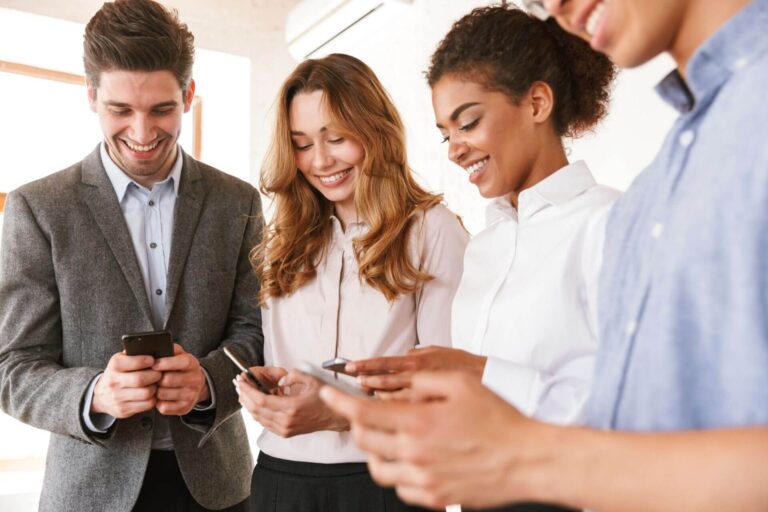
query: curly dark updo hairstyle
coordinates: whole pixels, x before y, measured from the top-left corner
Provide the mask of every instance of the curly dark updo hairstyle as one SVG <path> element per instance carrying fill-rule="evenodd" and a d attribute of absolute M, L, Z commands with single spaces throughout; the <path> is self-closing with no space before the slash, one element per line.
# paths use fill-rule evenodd
<path fill-rule="evenodd" d="M 451 75 L 480 83 L 489 90 L 505 93 L 515 103 L 528 92 L 532 84 L 537 81 L 545 82 L 553 91 L 555 102 L 552 116 L 555 130 L 559 136 L 575 137 L 594 127 L 606 115 L 611 91 L 611 84 L 616 74 L 616 68 L 606 56 L 591 49 L 585 41 L 563 30 L 553 18 L 542 21 L 517 8 L 508 6 L 479 7 L 457 21 L 432 55 L 430 66 L 425 75 L 431 88 L 444 76 Z"/>

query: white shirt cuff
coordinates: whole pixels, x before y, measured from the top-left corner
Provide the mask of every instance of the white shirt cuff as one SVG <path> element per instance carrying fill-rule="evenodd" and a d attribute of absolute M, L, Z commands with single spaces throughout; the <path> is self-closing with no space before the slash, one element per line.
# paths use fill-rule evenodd
<path fill-rule="evenodd" d="M 95 386 L 103 374 L 103 372 L 95 376 L 90 383 L 86 393 L 85 401 L 82 412 L 83 421 L 88 430 L 94 433 L 106 434 L 109 428 L 115 423 L 116 419 L 110 415 L 105 413 L 92 413 L 90 412 Z"/>

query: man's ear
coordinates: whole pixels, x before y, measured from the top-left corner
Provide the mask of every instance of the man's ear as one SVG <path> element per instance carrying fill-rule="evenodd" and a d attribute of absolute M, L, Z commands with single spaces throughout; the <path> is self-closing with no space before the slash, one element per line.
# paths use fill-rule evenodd
<path fill-rule="evenodd" d="M 528 95 L 531 104 L 533 120 L 537 123 L 543 123 L 548 121 L 554 108 L 554 94 L 550 86 L 544 82 L 538 81 L 532 84 L 529 90 Z"/>
<path fill-rule="evenodd" d="M 89 81 L 87 84 L 87 92 L 88 100 L 90 108 L 93 112 L 97 112 L 97 88 L 93 86 Z"/>
<path fill-rule="evenodd" d="M 195 83 L 193 79 L 191 79 L 186 89 L 184 95 L 184 114 L 190 110 L 192 102 L 194 98 L 195 87 Z"/>

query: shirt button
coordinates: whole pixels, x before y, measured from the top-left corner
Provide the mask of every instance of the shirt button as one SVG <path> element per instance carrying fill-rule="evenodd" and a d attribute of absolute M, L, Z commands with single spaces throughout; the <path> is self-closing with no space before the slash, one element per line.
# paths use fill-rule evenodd
<path fill-rule="evenodd" d="M 651 230 L 651 237 L 655 239 L 656 239 L 660 238 L 662 234 L 664 229 L 664 225 L 662 223 L 658 222 L 653 225 L 653 226 Z"/>
<path fill-rule="evenodd" d="M 749 62 L 749 59 L 745 57 L 741 57 L 743 58 L 740 58 L 734 62 L 734 69 L 741 69 L 745 67 Z"/>
<path fill-rule="evenodd" d="M 153 422 L 151 418 L 147 417 L 143 417 L 140 421 L 140 424 L 142 428 L 146 430 L 150 430 L 152 428 Z"/>
<path fill-rule="evenodd" d="M 155 249 L 157 246 L 158 245 L 154 242 L 153 242 L 151 243 L 150 244 L 150 248 Z"/>
<path fill-rule="evenodd" d="M 679 142 L 683 147 L 687 147 L 694 141 L 695 135 L 692 130 L 686 130 L 680 134 L 679 138 Z"/>
<path fill-rule="evenodd" d="M 155 202 L 152 200 L 151 199 L 148 203 L 149 206 L 151 207 L 155 205 Z"/>
<path fill-rule="evenodd" d="M 155 291 L 156 295 L 162 295 L 163 291 L 160 289 L 156 289 Z"/>
<path fill-rule="evenodd" d="M 625 328 L 625 333 L 627 336 L 631 336 L 635 333 L 637 326 L 637 325 L 636 321 L 632 320 L 633 321 L 628 322 Z"/>

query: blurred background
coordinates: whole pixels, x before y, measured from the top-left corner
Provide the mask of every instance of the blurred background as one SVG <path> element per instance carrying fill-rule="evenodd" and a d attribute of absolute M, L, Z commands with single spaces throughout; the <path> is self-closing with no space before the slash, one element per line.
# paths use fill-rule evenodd
<path fill-rule="evenodd" d="M 472 234 L 482 229 L 484 201 L 468 181 L 465 172 L 450 162 L 434 121 L 429 90 L 423 77 L 430 55 L 451 24 L 474 7 L 498 2 L 461 0 L 197 0 L 161 1 L 177 11 L 196 36 L 197 53 L 194 74 L 197 85 L 195 107 L 185 118 L 181 142 L 185 150 L 216 167 L 257 185 L 260 165 L 270 137 L 273 100 L 282 81 L 299 61 L 336 52 L 352 54 L 371 66 L 391 94 L 406 124 L 410 164 L 425 187 L 445 194 L 446 205 L 462 216 Z M 0 0 L 0 221 L 5 194 L 24 183 L 62 169 L 82 159 L 102 140 L 97 118 L 88 107 L 82 76 L 82 35 L 85 24 L 103 2 L 95 0 Z M 616 84 L 609 116 L 593 133 L 567 143 L 571 160 L 586 159 L 599 182 L 624 190 L 653 157 L 675 115 L 653 92 L 653 87 L 672 67 L 671 60 L 661 57 L 637 69 L 622 71 Z M 26 512 L 36 510 L 42 478 L 48 434 L 26 426 L 0 412 L 0 511 Z M 246 416 L 253 452 L 260 427 Z M 269 203 L 265 201 L 265 214 L 269 215 Z"/>

